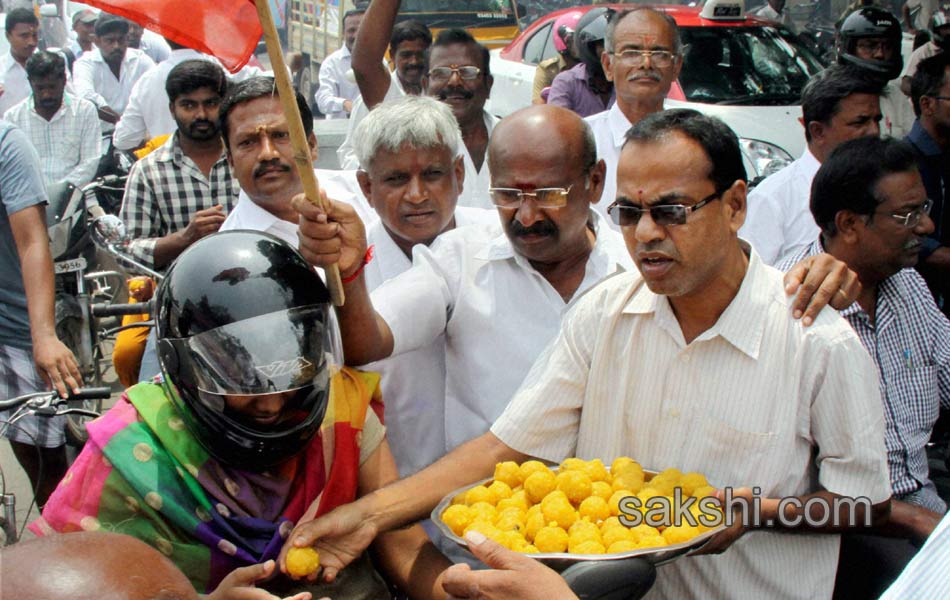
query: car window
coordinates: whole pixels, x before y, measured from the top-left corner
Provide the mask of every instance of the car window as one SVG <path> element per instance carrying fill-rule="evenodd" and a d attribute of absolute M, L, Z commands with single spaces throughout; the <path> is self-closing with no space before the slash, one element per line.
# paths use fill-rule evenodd
<path fill-rule="evenodd" d="M 802 45 L 786 30 L 773 27 L 696 27 L 681 29 L 684 51 L 684 62 L 679 81 L 687 100 L 695 102 L 744 105 L 785 105 L 798 103 L 803 87 L 810 77 L 824 68 L 818 58 Z"/>
<path fill-rule="evenodd" d="M 554 56 L 555 52 L 551 38 L 552 22 L 541 27 L 526 43 L 523 58 L 523 62 L 527 64 L 537 64 L 549 57 Z"/>

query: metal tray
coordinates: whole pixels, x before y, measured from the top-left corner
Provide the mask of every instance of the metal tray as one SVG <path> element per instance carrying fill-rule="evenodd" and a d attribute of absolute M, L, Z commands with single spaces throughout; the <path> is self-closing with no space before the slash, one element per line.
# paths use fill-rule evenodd
<path fill-rule="evenodd" d="M 576 563 L 596 561 L 615 561 L 631 559 L 642 559 L 656 566 L 668 563 L 685 554 L 702 546 L 713 536 L 726 528 L 724 524 L 702 533 L 688 541 L 668 546 L 641 549 L 620 553 L 587 555 L 563 553 L 537 553 L 524 555 L 538 560 L 556 571 L 561 571 Z M 477 486 L 492 482 L 494 478 L 487 478 L 458 489 L 445 496 L 431 513 L 431 520 L 443 535 L 467 550 L 468 544 L 465 539 L 455 534 L 441 519 L 441 515 L 457 495 Z M 659 472 L 644 469 L 645 481 L 649 481 Z"/>

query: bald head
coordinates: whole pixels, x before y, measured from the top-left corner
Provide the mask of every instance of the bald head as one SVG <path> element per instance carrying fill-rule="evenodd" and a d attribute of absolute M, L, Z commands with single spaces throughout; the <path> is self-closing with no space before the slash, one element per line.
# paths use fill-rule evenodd
<path fill-rule="evenodd" d="M 0 555 L 0 597 L 39 600 L 60 600 L 74 598 L 95 598 L 101 600 L 197 600 L 198 596 L 188 579 L 164 555 L 138 539 L 125 535 L 102 532 L 78 532 L 50 536 L 24 542 L 4 549 Z"/>
<path fill-rule="evenodd" d="M 490 170 L 503 169 L 505 164 L 514 158 L 531 157 L 539 162 L 562 161 L 565 168 L 579 168 L 589 169 L 596 161 L 596 144 L 592 132 L 586 122 L 575 112 L 556 106 L 543 104 L 531 106 L 520 110 L 503 119 L 493 130 L 488 151 Z"/>

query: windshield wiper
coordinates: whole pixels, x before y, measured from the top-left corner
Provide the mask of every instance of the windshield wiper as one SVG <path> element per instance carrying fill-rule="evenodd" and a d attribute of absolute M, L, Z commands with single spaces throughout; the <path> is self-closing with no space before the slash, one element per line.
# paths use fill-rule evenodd
<path fill-rule="evenodd" d="M 717 105 L 774 105 L 799 104 L 801 95 L 792 93 L 760 93 L 736 97 L 723 100 L 716 102 Z"/>

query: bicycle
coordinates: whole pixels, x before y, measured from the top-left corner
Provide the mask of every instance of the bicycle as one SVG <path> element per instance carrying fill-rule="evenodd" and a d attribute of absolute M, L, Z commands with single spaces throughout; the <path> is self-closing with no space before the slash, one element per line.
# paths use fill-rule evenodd
<path fill-rule="evenodd" d="M 88 387 L 75 394 L 62 399 L 55 391 L 45 391 L 28 394 L 14 398 L 0 401 L 0 410 L 20 406 L 7 420 L 0 422 L 0 435 L 4 434 L 10 427 L 16 427 L 16 422 L 28 415 L 37 415 L 45 417 L 80 415 L 87 418 L 97 418 L 100 412 L 81 407 L 82 403 L 90 401 L 100 403 L 111 396 L 112 390 L 108 387 Z M 0 501 L 2 508 L 0 515 L 0 547 L 16 543 L 21 537 L 30 512 L 35 501 L 32 502 L 23 526 L 18 529 L 17 524 L 15 494 L 7 491 L 7 480 L 0 465 Z M 68 403 L 80 403 L 79 407 L 71 407 Z"/>

